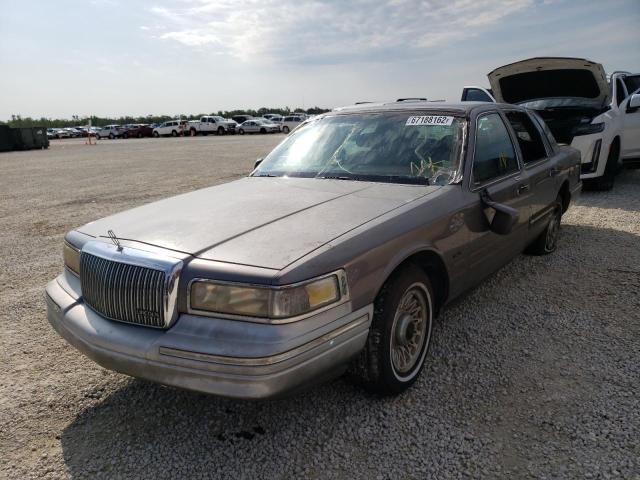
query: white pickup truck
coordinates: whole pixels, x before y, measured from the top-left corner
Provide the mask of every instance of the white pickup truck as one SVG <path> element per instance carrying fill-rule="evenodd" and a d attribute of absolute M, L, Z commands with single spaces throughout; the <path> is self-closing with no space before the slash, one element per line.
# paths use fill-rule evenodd
<path fill-rule="evenodd" d="M 533 110 L 541 116 L 559 143 L 569 144 L 581 151 L 582 158 L 581 177 L 585 184 L 604 190 L 612 189 L 616 174 L 624 164 L 631 166 L 640 161 L 640 92 L 640 75 L 626 72 L 614 72 L 608 79 L 601 64 L 584 59 L 547 57 L 528 59 L 497 68 L 488 74 L 491 90 L 473 86 L 463 88 L 462 101 L 485 101 L 516 104 Z"/>
<path fill-rule="evenodd" d="M 214 133 L 220 135 L 228 133 L 235 133 L 236 125 L 237 125 L 235 121 L 226 119 L 220 116 L 204 116 L 197 120 L 188 122 L 188 130 L 184 131 L 186 135 L 195 135 L 199 134 L 206 135 Z"/>

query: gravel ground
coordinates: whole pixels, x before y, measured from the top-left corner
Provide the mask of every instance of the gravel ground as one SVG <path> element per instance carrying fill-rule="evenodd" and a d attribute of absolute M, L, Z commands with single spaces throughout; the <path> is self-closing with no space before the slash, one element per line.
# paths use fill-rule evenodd
<path fill-rule="evenodd" d="M 7 478 L 368 478 L 640 478 L 640 171 L 624 171 L 611 193 L 585 193 L 564 217 L 561 243 L 557 253 L 546 257 L 521 256 L 444 311 L 436 325 L 427 367 L 410 392 L 395 398 L 377 398 L 340 379 L 291 398 L 257 403 L 232 401 L 156 385 L 107 371 L 87 360 L 53 332 L 46 320 L 42 288 L 60 272 L 62 236 L 68 230 L 91 220 L 153 200 L 232 179 L 249 172 L 255 158 L 263 155 L 281 139 L 280 135 L 113 141 L 87 147 L 80 141 L 54 141 L 48 151 L 0 153 L 0 477 Z"/>

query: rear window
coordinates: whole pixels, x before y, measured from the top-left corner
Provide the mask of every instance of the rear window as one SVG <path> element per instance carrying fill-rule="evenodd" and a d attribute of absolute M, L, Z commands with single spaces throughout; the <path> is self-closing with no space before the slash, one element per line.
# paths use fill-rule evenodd
<path fill-rule="evenodd" d="M 628 93 L 630 94 L 635 93 L 639 88 L 640 90 L 640 75 L 635 75 L 633 76 L 628 76 L 624 78 L 624 82 L 627 88 Z"/>

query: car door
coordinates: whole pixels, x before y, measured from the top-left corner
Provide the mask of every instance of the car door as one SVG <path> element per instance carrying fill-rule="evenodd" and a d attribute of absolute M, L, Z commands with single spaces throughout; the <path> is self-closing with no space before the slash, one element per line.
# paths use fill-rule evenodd
<path fill-rule="evenodd" d="M 485 276 L 499 268 L 524 249 L 527 239 L 527 232 L 531 209 L 531 192 L 526 172 L 522 168 L 512 136 L 501 114 L 497 110 L 478 115 L 475 124 L 475 134 L 471 167 L 467 174 L 467 187 L 473 198 L 473 207 L 467 214 L 467 222 L 470 233 L 469 247 L 466 253 L 467 266 L 470 271 L 470 282 L 474 283 L 477 278 Z M 489 225 L 496 212 L 481 199 L 485 195 L 493 201 L 518 210 L 518 219 L 509 234 L 501 235 L 493 232 Z"/>
<path fill-rule="evenodd" d="M 622 157 L 626 159 L 636 158 L 640 159 L 640 107 L 634 106 L 640 103 L 640 89 L 632 94 L 622 103 L 623 123 Z"/>
<path fill-rule="evenodd" d="M 560 171 L 552 165 L 550 146 L 546 144 L 543 133 L 527 112 L 520 110 L 505 110 L 505 115 L 511 128 L 518 147 L 520 156 L 528 182 L 530 205 L 530 214 L 528 239 L 532 241 L 546 226 L 549 215 L 553 209 L 555 200 L 559 191 Z"/>

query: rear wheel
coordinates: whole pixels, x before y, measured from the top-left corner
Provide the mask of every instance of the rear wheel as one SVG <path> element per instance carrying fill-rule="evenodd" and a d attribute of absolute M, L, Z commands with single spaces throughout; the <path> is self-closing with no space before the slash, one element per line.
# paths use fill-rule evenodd
<path fill-rule="evenodd" d="M 128 139 L 129 138 L 129 134 L 128 133 L 124 133 L 123 136 L 124 139 Z"/>
<path fill-rule="evenodd" d="M 555 201 L 553 209 L 545 229 L 526 250 L 525 252 L 532 255 L 544 255 L 552 253 L 556 250 L 560 233 L 561 220 L 563 209 L 562 197 L 559 195 Z"/>
<path fill-rule="evenodd" d="M 224 128 L 222 127 L 218 127 L 217 132 L 218 135 L 223 135 L 225 132 Z"/>
<path fill-rule="evenodd" d="M 137 137 L 138 138 L 142 138 L 143 136 L 142 132 L 138 132 Z"/>
<path fill-rule="evenodd" d="M 266 133 L 266 129 L 265 128 L 261 128 L 260 131 L 261 134 L 265 134 Z"/>
<path fill-rule="evenodd" d="M 240 128 L 239 130 L 239 134 L 244 135 L 245 133 L 244 129 Z"/>
<path fill-rule="evenodd" d="M 374 313 L 370 330 L 364 349 L 352 365 L 351 371 L 364 386 L 376 392 L 386 395 L 399 394 L 408 388 L 415 382 L 424 365 L 431 338 L 433 319 L 433 291 L 428 277 L 421 269 L 413 265 L 407 265 L 393 274 L 384 285 L 374 303 Z"/>
<path fill-rule="evenodd" d="M 172 130 L 171 135 L 171 136 L 176 137 L 178 136 L 178 134 L 176 130 Z"/>
<path fill-rule="evenodd" d="M 290 130 L 288 126 L 284 125 L 286 126 L 283 126 L 282 131 L 286 134 L 288 134 Z"/>
<path fill-rule="evenodd" d="M 115 135 L 112 133 L 109 134 L 109 139 L 113 140 L 114 138 L 115 140 Z"/>

